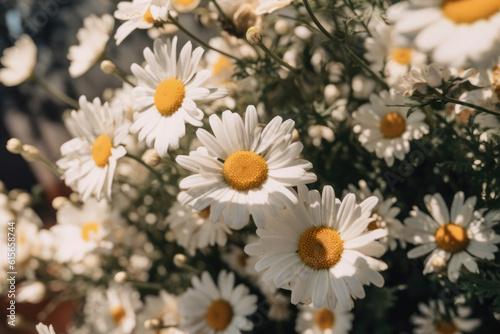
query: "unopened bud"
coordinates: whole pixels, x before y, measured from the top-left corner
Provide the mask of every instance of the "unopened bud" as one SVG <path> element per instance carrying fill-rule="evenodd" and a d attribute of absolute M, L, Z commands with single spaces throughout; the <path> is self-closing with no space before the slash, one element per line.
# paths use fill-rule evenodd
<path fill-rule="evenodd" d="M 295 129 L 293 129 L 292 134 L 292 142 L 296 142 L 300 141 L 300 137 L 298 131 Z"/>
<path fill-rule="evenodd" d="M 158 165 L 161 159 L 155 149 L 149 149 L 145 151 L 141 159 L 148 165 L 152 167 L 154 167 Z"/>
<path fill-rule="evenodd" d="M 106 74 L 111 75 L 115 74 L 117 69 L 116 70 L 116 65 L 112 62 L 108 60 L 105 60 L 101 62 L 100 67 L 102 71 Z"/>
<path fill-rule="evenodd" d="M 174 242 L 176 239 L 175 234 L 171 231 L 167 231 L 165 235 L 165 239 L 169 242 Z"/>
<path fill-rule="evenodd" d="M 78 193 L 71 193 L 69 197 L 69 200 L 74 203 L 75 203 L 79 202 L 79 198 L 80 200 Z"/>
<path fill-rule="evenodd" d="M 64 206 L 68 201 L 67 197 L 59 196 L 55 198 L 54 198 L 52 202 L 52 207 L 56 210 L 58 210 Z"/>
<path fill-rule="evenodd" d="M 144 322 L 144 326 L 146 329 L 155 330 L 160 329 L 161 327 L 161 322 L 157 319 L 148 319 Z"/>
<path fill-rule="evenodd" d="M 184 266 L 185 265 L 187 261 L 187 257 L 184 255 L 179 253 L 175 255 L 173 261 L 176 266 L 180 268 Z"/>
<path fill-rule="evenodd" d="M 24 207 L 28 207 L 31 203 L 31 195 L 27 193 L 23 192 L 16 197 L 16 201 Z"/>
<path fill-rule="evenodd" d="M 120 271 L 114 275 L 114 281 L 118 283 L 123 283 L 127 280 L 127 276 L 126 272 L 122 271 Z"/>
<path fill-rule="evenodd" d="M 259 45 L 262 41 L 263 38 L 262 33 L 260 29 L 254 26 L 248 29 L 246 35 L 246 39 L 253 45 Z"/>
<path fill-rule="evenodd" d="M 14 154 L 19 154 L 23 151 L 23 147 L 22 143 L 19 139 L 15 138 L 12 138 L 8 140 L 6 147 L 8 151 Z"/>
<path fill-rule="evenodd" d="M 277 34 L 280 35 L 284 35 L 290 31 L 290 25 L 286 20 L 282 19 L 278 20 L 277 20 L 274 26 L 274 28 Z"/>
<path fill-rule="evenodd" d="M 41 159 L 40 152 L 38 148 L 32 145 L 23 145 L 21 154 L 25 160 L 29 162 L 33 162 Z"/>

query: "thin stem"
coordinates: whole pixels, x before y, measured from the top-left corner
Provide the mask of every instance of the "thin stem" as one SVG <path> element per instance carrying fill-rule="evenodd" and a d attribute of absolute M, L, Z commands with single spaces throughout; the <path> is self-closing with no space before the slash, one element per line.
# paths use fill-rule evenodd
<path fill-rule="evenodd" d="M 219 5 L 216 0 L 212 0 L 213 3 L 216 8 L 219 12 L 225 22 L 230 25 L 234 27 L 234 25 L 233 21 L 229 19 L 225 13 L 223 11 Z"/>
<path fill-rule="evenodd" d="M 158 178 L 161 183 L 163 183 L 163 179 L 161 174 L 153 168 L 147 164 L 141 159 L 135 156 L 131 155 L 127 153 L 125 156 L 134 160 L 138 162 L 148 169 L 150 171 Z"/>
<path fill-rule="evenodd" d="M 462 105 L 480 111 L 496 116 L 500 116 L 500 113 L 493 111 L 477 105 L 471 103 L 463 102 L 463 101 L 447 97 L 443 95 L 436 93 L 435 94 L 431 96 L 436 99 L 451 103 Z"/>
<path fill-rule="evenodd" d="M 171 16 L 169 19 L 171 23 L 175 25 L 182 31 L 191 38 L 201 45 L 202 45 L 207 48 L 217 52 L 225 56 L 238 61 L 240 60 L 236 57 L 218 49 L 211 46 L 207 43 L 200 39 L 190 32 L 184 27 L 175 19 Z"/>
<path fill-rule="evenodd" d="M 352 58 L 354 60 L 364 69 L 375 79 L 386 89 L 390 89 L 389 88 L 388 84 L 376 73 L 357 55 L 346 45 L 342 43 L 339 39 L 334 36 L 320 23 L 318 19 L 315 15 L 310 6 L 308 0 L 303 0 L 306 9 L 308 13 L 312 20 L 322 33 L 336 44 L 343 50 L 349 54 Z"/>
<path fill-rule="evenodd" d="M 298 71 L 290 65 L 284 61 L 273 52 L 266 47 L 262 42 L 259 42 L 257 45 L 268 55 L 281 65 L 285 67 L 293 73 L 295 73 Z"/>
<path fill-rule="evenodd" d="M 45 81 L 41 78 L 35 75 L 33 77 L 33 81 L 50 93 L 62 101 L 69 105 L 75 109 L 79 110 L 79 105 L 77 101 L 56 88 L 52 86 Z"/>

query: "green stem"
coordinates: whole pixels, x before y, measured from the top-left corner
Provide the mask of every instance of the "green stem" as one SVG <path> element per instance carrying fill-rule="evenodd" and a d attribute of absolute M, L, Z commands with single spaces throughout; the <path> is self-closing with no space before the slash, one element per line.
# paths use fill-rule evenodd
<path fill-rule="evenodd" d="M 225 22 L 230 25 L 234 27 L 234 25 L 233 21 L 229 19 L 225 13 L 223 11 L 219 5 L 216 0 L 212 0 L 213 3 L 216 8 L 219 12 Z"/>
<path fill-rule="evenodd" d="M 266 47 L 262 42 L 259 42 L 259 44 L 257 44 L 264 52 L 281 65 L 285 67 L 291 71 L 292 73 L 296 73 L 298 71 L 290 65 L 284 61 L 273 52 Z"/>
<path fill-rule="evenodd" d="M 127 153 L 125 156 L 134 160 L 140 163 L 141 164 L 154 174 L 159 180 L 163 185 L 163 181 L 164 182 L 161 174 L 153 168 L 145 163 L 143 160 L 135 156 L 131 155 Z"/>
<path fill-rule="evenodd" d="M 190 32 L 184 27 L 175 19 L 173 17 L 169 17 L 170 22 L 175 25 L 182 31 L 191 38 L 201 45 L 207 48 L 217 52 L 225 56 L 238 61 L 240 60 L 236 57 L 218 49 L 211 46 L 207 43 L 200 39 Z"/>
<path fill-rule="evenodd" d="M 480 111 L 499 117 L 500 113 L 493 111 L 477 105 L 465 102 L 455 99 L 447 97 L 436 92 L 431 96 L 436 99 L 451 103 L 462 105 Z"/>
<path fill-rule="evenodd" d="M 389 88 L 388 84 L 376 73 L 357 55 L 346 45 L 342 43 L 339 39 L 334 36 L 320 23 L 318 19 L 315 15 L 310 6 L 308 0 L 303 0 L 306 9 L 308 13 L 312 20 L 321 32 L 328 38 L 344 51 L 349 54 L 352 58 L 354 60 L 364 69 L 386 89 L 390 89 Z"/>
<path fill-rule="evenodd" d="M 59 99 L 72 107 L 77 110 L 79 109 L 79 105 L 77 101 L 56 88 L 52 86 L 45 81 L 41 78 L 35 75 L 33 77 L 33 81 L 50 93 Z"/>

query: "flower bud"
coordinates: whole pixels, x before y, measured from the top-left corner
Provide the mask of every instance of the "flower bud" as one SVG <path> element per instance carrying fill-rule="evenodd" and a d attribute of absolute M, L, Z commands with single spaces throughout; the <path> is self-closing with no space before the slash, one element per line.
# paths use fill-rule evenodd
<path fill-rule="evenodd" d="M 262 41 L 263 38 L 262 33 L 259 28 L 258 28 L 254 26 L 248 29 L 246 35 L 246 39 L 253 45 L 258 45 L 263 42 Z"/>
<path fill-rule="evenodd" d="M 187 257 L 184 255 L 179 253 L 175 255 L 173 259 L 174 264 L 178 267 L 181 268 L 185 265 L 187 261 Z"/>
<path fill-rule="evenodd" d="M 158 165 L 161 159 L 155 149 L 149 149 L 145 151 L 141 159 L 148 165 L 152 167 L 154 167 Z"/>
<path fill-rule="evenodd" d="M 113 280 L 118 283 L 123 283 L 127 280 L 127 276 L 126 272 L 122 271 L 115 273 Z"/>
<path fill-rule="evenodd" d="M 157 330 L 161 328 L 161 324 L 160 320 L 156 319 L 147 319 L 144 323 L 144 327 L 147 329 L 153 330 Z"/>
<path fill-rule="evenodd" d="M 23 151 L 23 147 L 22 143 L 19 139 L 15 138 L 12 138 L 8 140 L 6 147 L 8 151 L 14 154 L 19 154 Z"/>
<path fill-rule="evenodd" d="M 40 152 L 38 148 L 32 145 L 23 145 L 21 154 L 26 161 L 31 162 L 37 161 L 41 159 Z"/>
<path fill-rule="evenodd" d="M 54 198 L 52 202 L 52 207 L 56 210 L 58 210 L 62 208 L 68 201 L 67 197 L 59 196 L 58 197 Z"/>
<path fill-rule="evenodd" d="M 100 67 L 101 69 L 105 74 L 112 75 L 116 73 L 117 69 L 116 70 L 116 65 L 112 62 L 108 60 L 105 60 L 101 62 Z"/>

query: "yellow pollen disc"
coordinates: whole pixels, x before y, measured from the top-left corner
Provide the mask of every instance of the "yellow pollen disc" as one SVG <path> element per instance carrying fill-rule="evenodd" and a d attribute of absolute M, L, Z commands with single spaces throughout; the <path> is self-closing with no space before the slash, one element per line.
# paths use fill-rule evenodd
<path fill-rule="evenodd" d="M 321 330 L 333 329 L 332 328 L 335 321 L 335 318 L 334 313 L 324 307 L 316 312 L 314 318 L 316 323 Z"/>
<path fill-rule="evenodd" d="M 213 69 L 213 74 L 220 74 L 224 72 L 228 73 L 232 73 L 233 71 L 233 66 L 229 59 L 227 57 L 223 56 L 219 56 L 219 57 L 216 63 L 214 64 Z"/>
<path fill-rule="evenodd" d="M 339 262 L 344 249 L 342 240 L 337 232 L 331 228 L 327 227 L 311 227 L 300 236 L 298 244 L 298 253 L 303 263 L 313 269 L 320 270 L 332 268 Z"/>
<path fill-rule="evenodd" d="M 122 306 L 118 306 L 113 308 L 112 308 L 110 312 L 111 313 L 111 317 L 116 326 L 120 324 L 120 323 L 126 315 L 126 312 Z"/>
<path fill-rule="evenodd" d="M 402 65 L 409 65 L 412 59 L 412 49 L 408 48 L 399 48 L 395 50 L 394 50 L 392 54 L 392 56 L 393 60 Z"/>
<path fill-rule="evenodd" d="M 143 16 L 143 21 L 147 22 L 152 24 L 155 23 L 155 20 L 152 15 L 150 8 L 148 8 L 146 12 Z"/>
<path fill-rule="evenodd" d="M 224 163 L 222 171 L 226 181 L 234 189 L 242 191 L 250 190 L 258 187 L 268 179 L 268 165 L 264 158 L 254 152 L 248 151 L 237 151 L 227 158 Z"/>
<path fill-rule="evenodd" d="M 93 144 L 91 153 L 94 161 L 97 166 L 102 168 L 106 166 L 111 155 L 111 150 L 113 146 L 111 139 L 108 135 L 101 135 L 96 138 Z"/>
<path fill-rule="evenodd" d="M 206 320 L 208 324 L 212 329 L 216 330 L 225 330 L 231 322 L 233 317 L 233 310 L 230 304 L 224 300 L 215 300 L 208 308 L 206 314 Z"/>
<path fill-rule="evenodd" d="M 197 0 L 174 0 L 173 2 L 178 5 L 185 6 L 190 6 L 194 4 Z"/>
<path fill-rule="evenodd" d="M 211 210 L 210 211 L 210 206 L 209 206 L 197 213 L 199 217 L 203 219 L 207 219 L 209 217 Z"/>
<path fill-rule="evenodd" d="M 500 11 L 500 0 L 444 0 L 441 6 L 445 17 L 458 24 L 470 24 L 483 19 L 487 19 Z"/>
<path fill-rule="evenodd" d="M 185 97 L 185 93 L 186 93 L 184 84 L 178 80 L 174 78 L 169 78 L 160 83 L 157 87 L 154 96 L 154 103 L 157 109 L 160 114 L 169 116 L 174 114 L 181 106 Z"/>
<path fill-rule="evenodd" d="M 92 232 L 96 234 L 98 233 L 99 226 L 98 223 L 94 222 L 87 222 L 89 223 L 85 223 L 81 228 L 81 235 L 83 240 L 85 241 L 89 241 L 90 239 L 90 232 Z"/>
<path fill-rule="evenodd" d="M 399 113 L 395 112 L 390 112 L 384 116 L 380 123 L 380 130 L 384 137 L 390 139 L 394 138 L 399 137 L 405 132 L 406 128 L 406 121 Z"/>
<path fill-rule="evenodd" d="M 442 320 L 441 319 L 438 323 L 436 328 L 438 333 L 441 334 L 456 334 L 458 329 L 454 323 L 450 323 Z"/>
<path fill-rule="evenodd" d="M 22 245 L 23 244 L 25 243 L 26 239 L 25 234 L 21 232 L 18 239 L 18 243 Z"/>
<path fill-rule="evenodd" d="M 439 247 L 445 251 L 450 253 L 454 253 L 459 252 L 463 250 L 468 246 L 469 242 L 469 238 L 466 230 L 462 227 L 453 223 L 449 223 L 442 226 L 436 231 L 435 236 L 436 242 Z"/>

